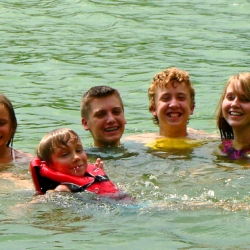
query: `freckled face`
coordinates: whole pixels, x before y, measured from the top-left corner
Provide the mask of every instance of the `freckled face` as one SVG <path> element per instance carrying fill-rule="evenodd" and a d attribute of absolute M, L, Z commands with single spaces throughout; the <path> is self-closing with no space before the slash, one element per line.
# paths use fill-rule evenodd
<path fill-rule="evenodd" d="M 185 83 L 174 83 L 174 86 L 172 83 L 164 87 L 158 88 L 155 95 L 155 103 L 156 107 L 152 111 L 153 115 L 158 117 L 160 127 L 162 126 L 166 127 L 171 126 L 178 126 L 182 129 L 186 130 L 186 126 L 190 115 L 193 114 L 194 106 L 191 106 L 191 99 L 190 92 L 188 88 Z"/>
<path fill-rule="evenodd" d="M 90 110 L 88 119 L 83 118 L 82 123 L 85 129 L 90 131 L 93 137 L 94 141 L 94 146 L 98 147 L 115 146 L 120 146 L 120 138 L 122 137 L 125 127 L 126 122 L 122 105 L 118 97 L 112 94 L 111 96 L 93 99 L 90 103 Z"/>
<path fill-rule="evenodd" d="M 7 142 L 9 141 L 11 134 L 11 121 L 8 110 L 5 106 L 6 105 L 0 104 L 0 147 L 6 147 Z"/>
<path fill-rule="evenodd" d="M 80 177 L 84 176 L 85 173 L 87 168 L 87 156 L 83 148 L 81 143 L 79 142 L 70 141 L 67 146 L 55 148 L 54 153 L 52 153 L 51 165 L 50 166 L 53 170 L 66 174 L 73 176 Z"/>
<path fill-rule="evenodd" d="M 236 83 L 232 83 L 228 86 L 225 97 L 222 104 L 222 112 L 224 117 L 230 126 L 234 129 L 241 129 L 243 130 L 249 128 L 250 124 L 250 99 L 246 95 L 242 88 L 241 88 L 239 84 L 236 85 Z"/>

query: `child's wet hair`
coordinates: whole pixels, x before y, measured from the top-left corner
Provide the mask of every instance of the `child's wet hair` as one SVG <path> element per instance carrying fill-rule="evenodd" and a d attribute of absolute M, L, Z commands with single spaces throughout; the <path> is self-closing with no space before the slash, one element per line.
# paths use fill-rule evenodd
<path fill-rule="evenodd" d="M 98 98 L 108 97 L 109 96 L 114 95 L 119 99 L 123 110 L 124 110 L 124 108 L 122 100 L 118 91 L 118 90 L 115 89 L 111 87 L 103 85 L 104 86 L 95 86 L 89 89 L 83 96 L 81 102 L 81 115 L 82 119 L 83 117 L 87 119 L 88 118 L 90 109 L 91 109 L 90 104 L 91 100 Z"/>
<path fill-rule="evenodd" d="M 231 139 L 229 140 L 234 139 L 234 136 L 233 129 L 228 123 L 224 117 L 223 115 L 222 108 L 222 104 L 227 92 L 227 89 L 230 84 L 233 84 L 233 88 L 235 92 L 237 92 L 241 89 L 242 89 L 248 99 L 250 99 L 250 73 L 241 73 L 236 75 L 231 76 L 226 85 L 222 94 L 221 98 L 217 107 L 218 112 L 217 119 L 217 125 L 219 129 L 221 135 L 221 139 L 224 140 Z"/>
<path fill-rule="evenodd" d="M 10 119 L 11 120 L 10 125 L 11 129 L 10 127 L 11 132 L 9 141 L 7 142 L 7 146 L 8 148 L 10 144 L 12 148 L 13 147 L 13 143 L 14 137 L 16 131 L 17 125 L 17 121 L 15 113 L 13 106 L 11 102 L 4 94 L 0 93 L 0 104 L 3 104 L 7 109 L 9 113 Z"/>
<path fill-rule="evenodd" d="M 165 70 L 156 74 L 154 77 L 148 90 L 149 106 L 149 110 L 151 113 L 152 108 L 156 106 L 155 103 L 155 96 L 157 88 L 165 87 L 169 84 L 172 84 L 174 88 L 178 86 L 176 83 L 185 83 L 188 88 L 190 92 L 191 102 L 191 107 L 194 107 L 195 103 L 195 91 L 192 82 L 190 81 L 188 72 L 179 70 L 178 68 L 169 68 Z M 154 124 L 159 125 L 159 122 L 158 117 L 153 116 L 155 117 L 152 118 Z"/>
<path fill-rule="evenodd" d="M 43 161 L 51 162 L 51 156 L 54 151 L 55 148 L 60 148 L 67 147 L 69 142 L 80 143 L 81 143 L 81 141 L 78 135 L 72 130 L 67 128 L 63 128 L 61 129 L 57 129 L 50 132 L 43 137 L 36 150 L 36 153 L 39 158 Z"/>

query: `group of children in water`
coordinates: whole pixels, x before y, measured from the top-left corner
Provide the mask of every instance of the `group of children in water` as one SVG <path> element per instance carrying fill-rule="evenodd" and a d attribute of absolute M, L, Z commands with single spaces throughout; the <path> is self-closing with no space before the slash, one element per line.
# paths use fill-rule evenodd
<path fill-rule="evenodd" d="M 134 140 L 145 143 L 153 140 L 165 138 L 188 139 L 194 140 L 203 137 L 208 138 L 213 136 L 197 130 L 187 128 L 189 117 L 193 114 L 195 106 L 195 92 L 188 73 L 175 68 L 169 68 L 155 75 L 148 91 L 149 102 L 149 110 L 153 116 L 153 122 L 159 126 L 159 133 L 151 133 L 124 138 Z M 33 163 L 32 167 L 40 167 L 32 173 L 33 180 L 40 176 L 41 180 L 46 183 L 48 176 L 44 176 L 39 172 L 44 164 L 53 172 L 51 176 L 57 175 L 54 173 L 60 173 L 66 176 L 72 176 L 76 178 L 92 178 L 90 183 L 84 188 L 77 189 L 83 191 L 95 183 L 109 181 L 104 172 L 100 175 L 95 173 L 103 169 L 103 162 L 97 158 L 95 165 L 89 170 L 89 165 L 87 162 L 87 156 L 83 148 L 80 138 L 73 130 L 65 129 L 56 129 L 44 136 L 36 150 L 37 157 Z M 250 150 L 250 73 L 242 73 L 231 77 L 225 87 L 219 103 L 219 109 L 217 119 L 217 123 L 221 136 L 223 147 L 223 151 L 229 158 L 234 159 L 241 157 L 247 157 Z M 116 147 L 121 145 L 121 138 L 124 132 L 126 122 L 124 114 L 124 108 L 122 100 L 117 90 L 107 86 L 95 86 L 88 90 L 83 96 L 81 103 L 81 110 L 82 124 L 85 130 L 89 130 L 93 138 L 94 143 L 94 147 Z M 9 99 L 4 95 L 0 93 L 0 163 L 8 163 L 33 156 L 32 155 L 13 149 L 13 140 L 17 126 L 17 121 L 13 107 Z M 76 190 L 72 185 L 68 185 L 68 179 L 61 179 L 57 177 L 56 182 L 52 188 L 56 191 L 65 191 L 70 192 Z M 41 188 L 39 183 L 35 182 L 34 184 Z M 99 186 L 94 192 L 98 193 Z M 73 185 L 77 185 L 72 181 Z"/>

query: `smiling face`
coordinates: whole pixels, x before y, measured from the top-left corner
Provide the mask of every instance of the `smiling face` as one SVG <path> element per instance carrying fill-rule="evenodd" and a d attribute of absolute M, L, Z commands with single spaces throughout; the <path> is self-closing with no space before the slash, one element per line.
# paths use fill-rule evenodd
<path fill-rule="evenodd" d="M 247 130 L 249 130 L 250 122 L 250 98 L 246 94 L 239 83 L 231 83 L 228 87 L 226 91 L 226 94 L 222 103 L 222 113 L 224 117 L 228 123 L 233 129 L 234 130 L 242 131 Z"/>
<path fill-rule="evenodd" d="M 94 98 L 90 103 L 90 109 L 89 113 L 88 118 L 82 118 L 82 123 L 85 129 L 90 131 L 93 137 L 95 147 L 120 146 L 120 138 L 122 137 L 125 127 L 126 121 L 124 116 L 124 112 L 120 101 L 116 95 L 112 95 L 110 96 L 98 98 Z"/>
<path fill-rule="evenodd" d="M 0 147 L 6 147 L 9 140 L 11 136 L 11 121 L 8 109 L 6 108 L 4 104 L 0 103 Z"/>
<path fill-rule="evenodd" d="M 56 147 L 54 151 L 51 156 L 50 164 L 50 168 L 58 172 L 73 176 L 79 177 L 83 177 L 86 171 L 87 167 L 87 156 L 84 150 L 80 141 L 77 142 L 73 140 L 70 140 L 67 145 L 68 146 Z"/>
<path fill-rule="evenodd" d="M 190 114 L 193 114 L 194 107 L 191 103 L 190 91 L 185 83 L 174 82 L 174 84 L 170 83 L 166 86 L 158 87 L 155 94 L 155 107 L 152 107 L 151 110 L 152 114 L 158 118 L 159 122 L 160 131 L 160 135 L 171 137 L 178 137 L 187 136 L 187 124 Z"/>

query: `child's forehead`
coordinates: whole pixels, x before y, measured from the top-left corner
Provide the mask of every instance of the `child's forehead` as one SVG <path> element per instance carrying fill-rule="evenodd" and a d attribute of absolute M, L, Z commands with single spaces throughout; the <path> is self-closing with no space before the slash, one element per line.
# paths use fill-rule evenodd
<path fill-rule="evenodd" d="M 10 117 L 10 113 L 8 109 L 4 103 L 0 103 L 1 112 L 1 116 L 2 115 L 6 117 L 6 115 L 9 119 Z"/>
<path fill-rule="evenodd" d="M 111 107 L 121 107 L 122 109 L 122 104 L 120 98 L 114 94 L 111 95 L 103 97 L 93 98 L 92 99 L 90 102 L 90 108 L 91 110 L 100 109 L 106 109 L 108 107 L 107 105 L 108 103 L 110 108 Z"/>
<path fill-rule="evenodd" d="M 72 134 L 67 144 L 69 147 L 69 144 L 76 145 L 82 145 L 82 143 L 79 137 L 77 136 L 72 136 Z"/>
<path fill-rule="evenodd" d="M 5 104 L 4 103 L 0 103 L 0 107 L 5 109 L 8 110 Z"/>
<path fill-rule="evenodd" d="M 80 138 L 77 136 L 71 135 L 69 139 L 65 141 L 66 140 L 56 140 L 52 142 L 52 146 L 54 149 L 57 148 L 69 148 L 71 146 L 82 146 L 82 144 Z"/>
<path fill-rule="evenodd" d="M 241 82 L 239 81 L 233 81 L 235 82 L 231 82 L 228 86 L 226 90 L 226 92 L 234 92 L 238 94 L 246 94 L 246 91 L 245 91 L 243 86 Z"/>
<path fill-rule="evenodd" d="M 172 90 L 177 90 L 181 92 L 190 93 L 190 91 L 186 83 L 182 82 L 174 81 L 172 82 L 170 82 L 165 84 L 161 84 L 158 86 L 157 87 L 156 92 L 164 92 L 162 91 L 170 92 Z"/>

